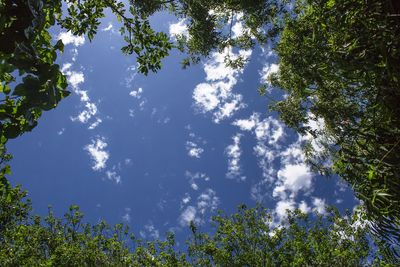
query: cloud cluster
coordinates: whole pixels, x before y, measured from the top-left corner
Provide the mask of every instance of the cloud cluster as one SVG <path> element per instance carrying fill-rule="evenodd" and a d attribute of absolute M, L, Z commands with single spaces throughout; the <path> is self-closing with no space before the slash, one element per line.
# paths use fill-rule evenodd
<path fill-rule="evenodd" d="M 186 148 L 188 155 L 188 156 L 196 158 L 200 158 L 201 155 L 204 151 L 204 149 L 200 147 L 195 143 L 191 141 L 187 141 L 186 144 Z"/>
<path fill-rule="evenodd" d="M 272 197 L 277 200 L 275 208 L 275 212 L 277 223 L 286 218 L 286 211 L 298 208 L 305 212 L 309 212 L 313 210 L 323 214 L 325 211 L 325 200 L 314 197 L 310 207 L 304 199 L 297 203 L 299 192 L 303 192 L 302 196 L 309 196 L 313 192 L 314 176 L 305 162 L 305 157 L 302 148 L 304 138 L 299 135 L 296 141 L 284 147 L 282 146 L 285 139 L 285 128 L 283 124 L 273 117 L 269 117 L 262 119 L 260 113 L 253 113 L 249 118 L 235 120 L 232 124 L 238 127 L 243 131 L 251 132 L 254 136 L 256 140 L 256 144 L 253 149 L 263 174 L 263 179 L 251 187 L 251 194 L 254 200 L 261 201 L 266 197 L 271 197 L 271 194 L 266 194 L 272 190 Z"/>
<path fill-rule="evenodd" d="M 253 113 L 249 118 L 245 119 L 239 119 L 235 120 L 232 124 L 238 127 L 243 131 L 251 132 L 255 137 L 257 142 L 254 148 L 254 153 L 258 159 L 258 164 L 262 171 L 264 179 L 268 181 L 273 180 L 273 163 L 276 156 L 274 151 L 278 150 L 280 146 L 279 142 L 283 140 L 284 134 L 284 126 L 277 120 L 270 116 L 266 118 L 262 119 L 260 113 Z"/>
<path fill-rule="evenodd" d="M 211 178 L 204 173 L 197 172 L 195 173 L 191 173 L 190 171 L 186 171 L 185 174 L 185 176 L 188 180 L 189 178 L 189 183 L 192 189 L 194 190 L 198 190 L 199 188 L 197 180 L 198 181 L 203 181 L 208 182 L 210 179 Z"/>
<path fill-rule="evenodd" d="M 219 198 L 214 190 L 208 188 L 199 195 L 195 204 L 186 206 L 181 213 L 178 219 L 179 224 L 183 227 L 188 226 L 192 221 L 197 224 L 203 224 L 208 216 L 208 212 L 209 213 L 215 212 L 218 207 L 220 203 Z M 190 203 L 190 198 L 188 199 L 185 195 L 186 203 Z"/>
<path fill-rule="evenodd" d="M 185 147 L 189 157 L 198 158 L 200 158 L 202 153 L 204 152 L 204 150 L 201 146 L 201 145 L 205 145 L 208 143 L 200 137 L 195 134 L 192 130 L 190 125 L 188 125 L 184 128 L 189 131 L 189 140 L 185 142 Z"/>
<path fill-rule="evenodd" d="M 225 119 L 232 117 L 235 112 L 247 106 L 243 102 L 243 96 L 233 92 L 233 88 L 237 83 L 239 75 L 243 73 L 243 69 L 234 69 L 228 66 L 225 62 L 226 57 L 230 56 L 233 60 L 239 57 L 239 56 L 246 60 L 250 58 L 251 54 L 251 50 L 241 50 L 235 54 L 231 48 L 226 48 L 224 52 L 220 53 L 213 53 L 208 61 L 204 65 L 204 70 L 206 74 L 206 82 L 198 84 L 194 90 L 193 94 L 194 104 L 197 110 L 202 113 L 212 112 L 213 116 L 213 120 L 216 124 Z"/>

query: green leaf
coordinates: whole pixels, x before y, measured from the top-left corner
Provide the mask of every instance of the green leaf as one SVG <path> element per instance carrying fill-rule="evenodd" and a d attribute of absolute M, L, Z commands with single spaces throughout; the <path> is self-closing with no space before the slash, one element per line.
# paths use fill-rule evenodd
<path fill-rule="evenodd" d="M 55 50 L 59 50 L 60 52 L 64 52 L 64 45 L 61 39 L 60 40 L 59 39 L 54 47 Z"/>

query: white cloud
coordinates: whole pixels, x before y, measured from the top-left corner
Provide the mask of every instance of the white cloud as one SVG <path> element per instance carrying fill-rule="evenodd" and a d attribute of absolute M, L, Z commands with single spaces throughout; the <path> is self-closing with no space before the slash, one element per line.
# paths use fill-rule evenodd
<path fill-rule="evenodd" d="M 97 107 L 94 103 L 90 102 L 85 102 L 85 109 L 79 113 L 77 117 L 71 117 L 71 120 L 74 121 L 78 121 L 82 123 L 87 123 L 93 116 L 97 114 Z M 101 119 L 99 122 L 98 119 L 95 123 L 94 127 L 99 125 L 101 123 Z"/>
<path fill-rule="evenodd" d="M 101 29 L 103 31 L 112 31 L 113 29 L 113 25 L 110 21 L 108 25 L 108 26 Z"/>
<path fill-rule="evenodd" d="M 131 96 L 135 98 L 140 99 L 143 92 L 143 90 L 141 87 L 136 90 L 132 90 L 129 94 Z"/>
<path fill-rule="evenodd" d="M 231 124 L 237 126 L 242 130 L 245 131 L 252 131 L 259 122 L 260 113 L 253 113 L 250 117 L 249 119 L 240 119 L 236 120 Z"/>
<path fill-rule="evenodd" d="M 61 130 L 56 133 L 59 135 L 60 135 L 64 134 L 65 130 L 65 128 L 62 128 Z"/>
<path fill-rule="evenodd" d="M 187 226 L 189 225 L 191 221 L 196 222 L 196 212 L 197 214 L 196 208 L 192 206 L 188 206 L 181 214 L 179 218 L 179 224 L 182 226 Z"/>
<path fill-rule="evenodd" d="M 96 121 L 91 124 L 88 128 L 88 129 L 92 130 L 96 128 L 101 122 L 102 124 L 102 119 L 98 118 L 96 118 Z"/>
<path fill-rule="evenodd" d="M 227 178 L 233 179 L 235 178 L 239 178 L 240 180 L 244 180 L 247 178 L 243 176 L 240 177 L 241 173 L 240 158 L 241 154 L 240 143 L 241 134 L 236 134 L 236 135 L 232 137 L 234 143 L 230 145 L 226 148 L 225 152 L 228 158 L 228 167 Z"/>
<path fill-rule="evenodd" d="M 112 181 L 113 181 L 118 184 L 121 183 L 121 176 L 117 174 L 117 172 L 113 170 L 109 170 L 105 172 L 107 179 L 111 180 Z"/>
<path fill-rule="evenodd" d="M 214 212 L 217 208 L 220 202 L 214 190 L 208 188 L 198 197 L 197 208 L 198 212 L 203 215 L 207 212 L 206 211 Z"/>
<path fill-rule="evenodd" d="M 276 119 L 270 116 L 261 120 L 261 114 L 254 112 L 248 119 L 237 119 L 231 124 L 238 127 L 243 131 L 249 131 L 253 133 L 257 142 L 255 146 L 253 147 L 254 153 L 258 159 L 258 164 L 262 171 L 263 176 L 266 181 L 271 182 L 275 179 L 276 172 L 273 163 L 278 156 L 280 147 L 279 142 L 284 138 L 284 125 Z M 261 188 L 266 186 L 262 181 L 261 184 L 253 186 L 252 196 L 256 197 L 258 200 L 263 194 Z"/>
<path fill-rule="evenodd" d="M 302 149 L 301 144 L 301 138 L 299 135 L 299 139 L 295 142 L 291 144 L 284 150 L 280 153 L 281 159 L 282 164 L 301 164 L 305 162 L 305 156 Z"/>
<path fill-rule="evenodd" d="M 91 141 L 93 142 L 84 147 L 84 149 L 88 152 L 90 156 L 93 161 L 92 169 L 96 171 L 104 169 L 106 167 L 106 163 L 109 158 L 109 152 L 104 149 L 107 147 L 107 144 L 104 139 L 105 138 L 99 137 L 96 139 Z"/>
<path fill-rule="evenodd" d="M 216 211 L 220 202 L 219 198 L 214 190 L 209 188 L 205 190 L 198 196 L 196 205 L 191 205 L 186 207 L 180 215 L 178 221 L 181 226 L 186 226 L 192 221 L 198 224 L 202 224 L 205 222 L 205 218 L 209 212 L 211 213 Z M 185 194 L 185 203 L 183 204 L 189 203 L 191 197 L 187 194 Z"/>
<path fill-rule="evenodd" d="M 261 82 L 266 84 L 269 85 L 270 85 L 269 79 L 270 75 L 271 75 L 279 71 L 279 65 L 274 63 L 270 64 L 269 64 L 265 66 L 264 66 L 260 74 L 261 76 Z"/>
<path fill-rule="evenodd" d="M 282 138 L 284 133 L 283 129 L 283 125 L 277 120 L 271 117 L 268 117 L 258 123 L 257 124 L 255 128 L 255 133 L 257 140 L 262 141 L 267 141 L 269 145 L 273 145 L 275 144 Z"/>
<path fill-rule="evenodd" d="M 184 194 L 186 195 L 182 198 L 181 203 L 181 209 L 184 205 L 188 204 L 191 200 L 191 196 L 187 193 Z"/>
<path fill-rule="evenodd" d="M 85 39 L 84 36 L 77 36 L 73 35 L 70 31 L 66 32 L 60 32 L 57 38 L 59 40 L 61 39 L 64 45 L 72 44 L 75 46 L 80 46 L 84 44 L 85 43 Z"/>
<path fill-rule="evenodd" d="M 226 102 L 219 106 L 218 109 L 214 114 L 214 121 L 215 123 L 219 123 L 221 121 L 226 118 L 230 118 L 235 112 L 241 109 L 246 107 L 246 103 L 245 105 L 242 101 L 243 98 L 242 95 L 236 94 L 234 94 L 229 101 Z"/>
<path fill-rule="evenodd" d="M 122 217 L 122 220 L 127 223 L 130 223 L 131 221 L 131 209 L 129 208 L 125 208 L 125 213 Z"/>
<path fill-rule="evenodd" d="M 138 74 L 136 70 L 137 69 L 135 65 L 131 65 L 126 68 L 127 75 L 124 80 L 124 82 L 121 82 L 121 85 L 124 85 L 126 88 L 131 89 L 133 87 L 132 84 L 137 74 Z"/>
<path fill-rule="evenodd" d="M 233 18 L 234 23 L 231 30 L 232 30 L 233 36 L 232 34 L 232 38 L 237 38 L 241 37 L 245 34 L 250 34 L 250 29 L 249 29 L 243 24 L 242 19 L 244 15 L 243 12 L 238 12 L 240 13 L 235 14 Z"/>
<path fill-rule="evenodd" d="M 306 214 L 310 212 L 311 210 L 311 209 L 304 200 L 299 204 L 299 208 L 301 212 Z"/>
<path fill-rule="evenodd" d="M 218 95 L 217 96 L 219 88 L 214 85 L 213 85 L 205 83 L 200 83 L 202 84 L 197 85 L 194 91 L 193 96 L 193 100 L 194 98 L 196 106 L 203 112 L 208 112 L 214 109 L 219 105 L 220 101 Z"/>
<path fill-rule="evenodd" d="M 186 149 L 188 153 L 189 156 L 192 157 L 196 158 L 200 158 L 201 154 L 205 151 L 195 143 L 191 141 L 187 141 L 186 144 Z"/>
<path fill-rule="evenodd" d="M 292 198 L 296 197 L 297 193 L 301 190 L 305 191 L 307 194 L 312 187 L 312 175 L 308 168 L 305 164 L 289 165 L 284 166 L 281 170 L 279 170 L 277 174 L 279 181 L 278 183 L 279 185 L 276 190 L 282 190 L 289 191 L 291 195 L 289 196 Z M 275 194 L 275 189 L 274 192 Z"/>
<path fill-rule="evenodd" d="M 272 145 L 276 144 L 284 135 L 284 127 L 282 123 L 276 119 L 270 116 L 262 120 L 260 118 L 260 113 L 254 113 L 247 119 L 240 119 L 233 121 L 232 125 L 238 126 L 241 130 L 246 131 L 254 131 L 255 136 L 258 141 L 265 141 Z"/>
<path fill-rule="evenodd" d="M 185 173 L 185 177 L 189 179 L 189 183 L 192 189 L 194 190 L 198 190 L 199 188 L 198 183 L 197 185 L 197 180 L 202 181 L 208 182 L 210 179 L 211 178 L 204 173 L 197 172 L 195 173 L 191 173 L 190 171 L 186 171 Z"/>
<path fill-rule="evenodd" d="M 295 209 L 296 203 L 292 200 L 282 200 L 278 201 L 275 208 L 275 212 L 279 220 L 281 221 L 287 218 L 287 210 L 292 211 Z"/>
<path fill-rule="evenodd" d="M 169 27 L 169 32 L 170 36 L 174 37 L 179 35 L 183 35 L 187 37 L 189 36 L 188 31 L 188 27 L 187 27 L 185 19 L 183 19 L 179 21 L 180 22 L 170 24 Z"/>
<path fill-rule="evenodd" d="M 124 161 L 124 164 L 128 166 L 132 165 L 132 159 L 128 158 L 127 157 Z"/>
<path fill-rule="evenodd" d="M 72 49 L 70 49 L 70 50 L 72 57 L 71 59 L 74 63 L 77 59 L 78 55 L 78 49 L 74 48 Z"/>
<path fill-rule="evenodd" d="M 69 62 L 65 63 L 64 63 L 61 69 L 61 72 L 64 74 L 66 74 L 67 70 L 68 72 L 72 66 L 72 63 L 67 63 Z"/>
<path fill-rule="evenodd" d="M 69 72 L 68 74 L 67 72 L 68 78 L 68 83 L 75 89 L 77 88 L 79 84 L 83 83 L 85 79 L 84 78 L 84 74 L 81 72 Z"/>
<path fill-rule="evenodd" d="M 320 214 L 325 215 L 327 213 L 326 210 L 326 204 L 324 199 L 319 198 L 315 197 L 314 199 L 313 197 L 313 203 L 312 201 L 313 206 L 313 210 Z"/>
<path fill-rule="evenodd" d="M 144 238 L 151 237 L 149 238 L 155 239 L 159 239 L 160 235 L 159 234 L 159 230 L 155 228 L 154 224 L 151 221 L 144 226 L 145 231 L 140 231 L 141 237 Z"/>
<path fill-rule="evenodd" d="M 194 105 L 198 111 L 204 113 L 213 112 L 214 122 L 218 123 L 222 120 L 232 117 L 235 112 L 245 107 L 242 95 L 233 93 L 232 90 L 239 76 L 243 71 L 243 69 L 234 69 L 226 65 L 225 59 L 228 55 L 232 59 L 236 59 L 240 56 L 246 59 L 250 58 L 251 50 L 240 50 L 239 53 L 235 53 L 230 49 L 227 48 L 223 53 L 213 53 L 208 61 L 204 65 L 204 70 L 206 74 L 206 82 L 198 84 L 195 88 L 193 93 Z"/>
<path fill-rule="evenodd" d="M 84 83 L 85 79 L 83 72 L 71 71 L 72 63 L 65 63 L 62 68 L 62 72 L 67 75 L 67 79 L 68 83 L 72 86 L 73 90 L 80 98 L 80 100 L 83 104 L 85 108 L 75 117 L 71 117 L 71 121 L 78 121 L 85 124 L 88 123 L 91 118 L 96 115 L 98 111 L 97 107 L 95 103 L 91 102 L 87 91 L 79 89 L 79 84 Z M 102 121 L 100 118 L 96 118 L 96 120 L 87 128 L 92 129 L 97 127 Z"/>

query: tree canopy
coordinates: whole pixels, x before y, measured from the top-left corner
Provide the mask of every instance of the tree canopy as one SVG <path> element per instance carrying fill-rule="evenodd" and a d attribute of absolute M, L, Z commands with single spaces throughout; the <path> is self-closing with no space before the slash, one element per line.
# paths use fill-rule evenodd
<path fill-rule="evenodd" d="M 237 212 L 229 216 L 221 213 L 213 218 L 215 230 L 214 234 L 201 233 L 195 224 L 191 225 L 192 235 L 187 242 L 187 247 L 181 247 L 181 252 L 177 246 L 173 234 L 169 233 L 164 240 L 145 241 L 137 239 L 129 232 L 128 228 L 120 224 L 111 227 L 103 221 L 95 225 L 84 223 L 82 214 L 77 206 L 72 206 L 62 219 L 55 217 L 51 209 L 44 219 L 31 214 L 31 204 L 25 198 L 26 193 L 18 187 L 12 188 L 0 189 L 0 261 L 2 266 L 153 266 L 321 266 L 394 266 L 381 255 L 368 234 L 368 227 L 361 224 L 357 213 L 343 218 L 334 210 L 326 217 L 305 215 L 298 211 L 289 213 L 287 223 L 277 227 L 273 223 L 271 214 L 261 206 L 249 209 L 242 205 Z"/>
<path fill-rule="evenodd" d="M 272 78 L 273 84 L 286 92 L 287 98 L 274 106 L 285 123 L 293 127 L 303 134 L 311 134 L 313 138 L 306 149 L 309 162 L 318 170 L 323 172 L 332 171 L 337 174 L 352 186 L 357 196 L 365 205 L 369 219 L 373 221 L 378 231 L 398 244 L 400 220 L 400 111 L 398 103 L 400 103 L 400 41 L 398 37 L 400 32 L 400 16 L 391 1 L 358 1 L 300 1 L 296 7 L 295 16 L 286 18 L 284 29 L 276 49 L 279 59 L 279 72 Z M 309 127 L 312 123 L 321 125 L 319 129 Z M 318 146 L 311 143 L 319 139 Z"/>

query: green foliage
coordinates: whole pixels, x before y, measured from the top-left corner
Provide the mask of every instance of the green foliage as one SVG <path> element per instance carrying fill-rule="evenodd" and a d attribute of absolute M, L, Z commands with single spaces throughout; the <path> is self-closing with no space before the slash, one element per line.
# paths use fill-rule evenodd
<path fill-rule="evenodd" d="M 26 193 L 19 190 L 20 188 L 0 187 L 0 266 L 7 266 L 172 266 L 185 266 L 186 262 L 182 254 L 174 250 L 174 237 L 170 234 L 165 241 L 144 242 L 140 240 L 135 240 L 134 236 L 129 235 L 128 228 L 120 224 L 111 227 L 103 221 L 95 225 L 86 224 L 82 222 L 83 215 L 77 206 L 71 206 L 69 212 L 65 214 L 63 219 L 56 218 L 50 207 L 48 214 L 42 221 L 40 217 L 30 215 L 31 203 L 24 200 Z M 129 244 L 134 244 L 130 248 Z"/>
<path fill-rule="evenodd" d="M 287 222 L 276 228 L 272 223 L 271 215 L 261 205 L 251 209 L 241 206 L 236 214 L 228 216 L 221 213 L 213 218 L 215 234 L 200 233 L 195 225 L 191 225 L 193 235 L 188 241 L 187 254 L 177 251 L 173 233 L 168 234 L 165 240 L 146 241 L 140 240 L 129 234 L 129 229 L 121 224 L 111 227 L 103 221 L 94 225 L 83 223 L 83 215 L 77 206 L 72 206 L 62 219 L 55 217 L 51 209 L 44 219 L 30 214 L 31 207 L 29 201 L 24 200 L 26 194 L 18 188 L 0 187 L 0 266 L 175 266 L 324 266 L 392 266 L 381 256 L 369 236 L 367 227 L 359 224 L 363 222 L 359 216 L 348 214 L 344 219 L 334 210 L 326 217 L 310 217 L 297 211 L 289 213 Z"/>
<path fill-rule="evenodd" d="M 193 266 L 363 266 L 370 265 L 374 255 L 367 238 L 367 228 L 355 227 L 355 223 L 359 218 L 355 216 L 342 219 L 334 209 L 326 219 L 319 215 L 316 220 L 298 211 L 289 212 L 287 223 L 278 228 L 274 228 L 272 218 L 265 209 L 260 206 L 251 209 L 241 206 L 236 214 L 229 216 L 221 214 L 213 218 L 217 230 L 213 236 L 202 233 L 198 233 L 196 228 L 192 226 L 194 236 L 191 240 L 189 247 L 189 254 L 193 260 Z"/>
<path fill-rule="evenodd" d="M 308 160 L 318 170 L 325 172 L 330 170 L 325 167 L 330 158 L 333 162 L 333 171 L 338 174 L 352 186 L 358 198 L 362 200 L 366 208 L 369 219 L 373 221 L 376 231 L 398 246 L 400 223 L 400 109 L 398 103 L 400 103 L 400 38 L 400 21 L 398 15 L 391 15 L 399 11 L 394 9 L 391 1 L 297 1 L 296 15 L 286 18 L 285 27 L 276 50 L 280 59 L 280 68 L 278 73 L 271 79 L 274 85 L 286 91 L 288 98 L 276 104 L 274 108 L 279 111 L 284 122 L 304 134 L 308 133 L 313 136 L 310 142 L 318 138 L 327 140 L 321 144 L 324 148 L 320 154 L 308 146 Z M 322 129 L 313 129 L 309 127 L 310 122 L 322 120 L 324 124 Z"/>
<path fill-rule="evenodd" d="M 179 18 L 184 19 L 187 25 L 189 37 L 182 35 L 177 37 L 177 47 L 189 56 L 182 63 L 184 67 L 198 63 L 202 57 L 209 56 L 212 51 L 223 51 L 232 47 L 244 49 L 248 49 L 254 46 L 256 41 L 263 44 L 275 38 L 282 26 L 276 18 L 286 12 L 285 5 L 285 1 L 267 0 L 247 0 L 237 1 L 215 0 L 179 0 L 173 1 L 173 13 Z M 240 57 L 234 59 L 229 56 L 226 59 L 226 63 L 234 67 L 238 67 L 244 65 L 244 58 Z M 240 36 L 234 36 L 232 28 L 235 22 L 242 23 L 244 30 Z"/>

